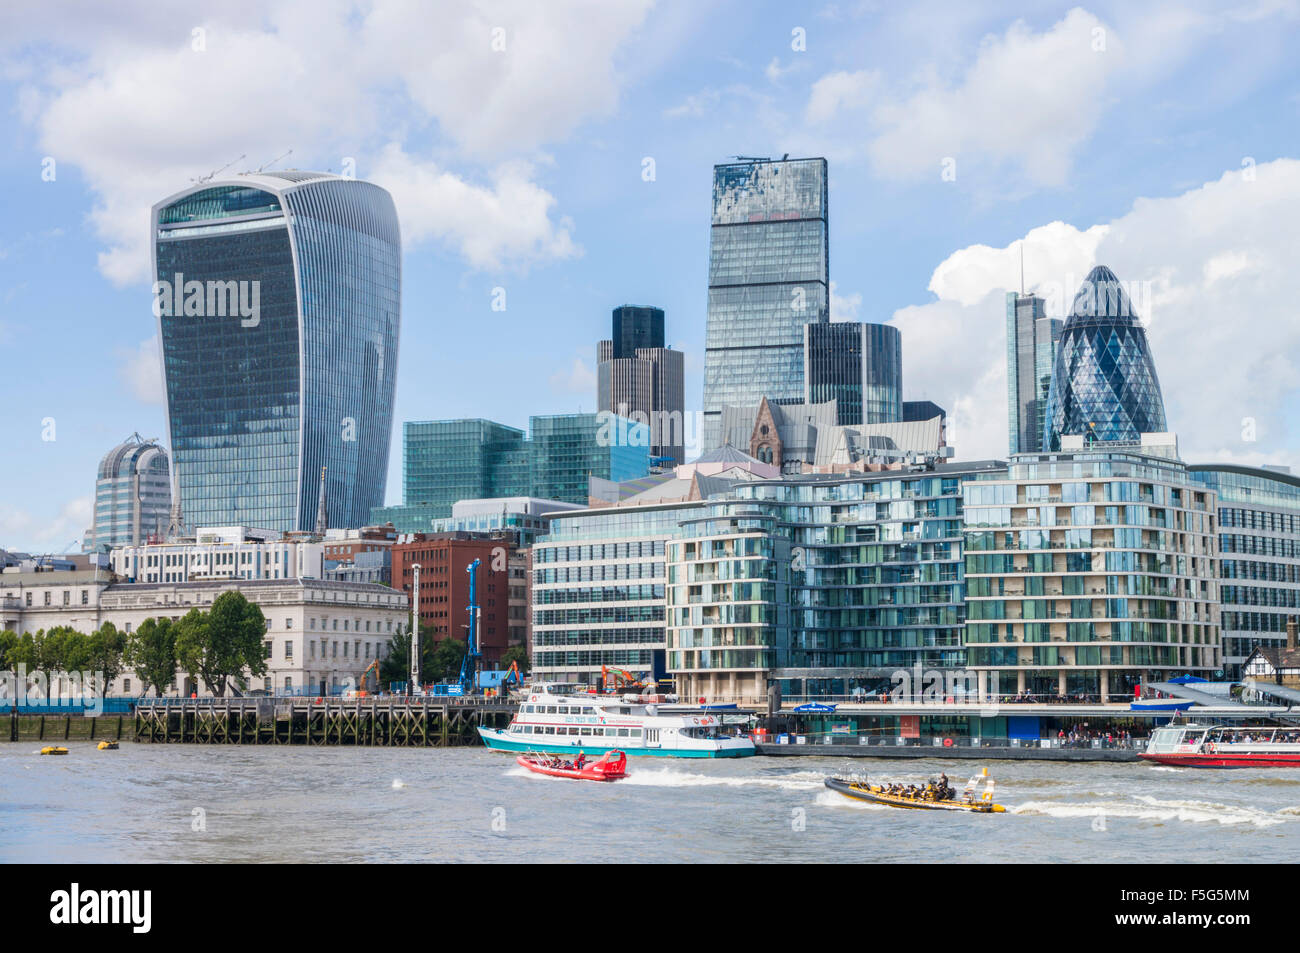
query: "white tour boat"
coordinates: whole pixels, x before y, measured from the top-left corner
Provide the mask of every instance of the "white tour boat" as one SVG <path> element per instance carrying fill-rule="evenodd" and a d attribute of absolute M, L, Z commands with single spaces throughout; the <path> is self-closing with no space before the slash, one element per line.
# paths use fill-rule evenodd
<path fill-rule="evenodd" d="M 721 713 L 704 709 L 663 711 L 663 707 L 673 696 L 651 696 L 584 694 L 573 693 L 571 685 L 535 685 L 506 729 L 478 728 L 483 741 L 490 749 L 517 752 L 582 752 L 592 757 L 613 749 L 631 754 L 699 758 L 741 757 L 755 755 L 754 742 L 739 733 L 736 725 L 724 726 Z"/>

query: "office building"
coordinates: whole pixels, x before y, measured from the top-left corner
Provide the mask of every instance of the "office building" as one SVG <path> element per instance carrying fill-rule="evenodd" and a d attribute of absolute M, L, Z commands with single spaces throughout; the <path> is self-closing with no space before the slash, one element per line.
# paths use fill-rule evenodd
<path fill-rule="evenodd" d="M 1044 448 L 1044 432 L 1051 380 L 1062 327 L 1062 320 L 1046 317 L 1044 298 L 1010 291 L 1006 296 L 1007 342 L 1008 429 L 1010 453 L 1036 452 Z"/>
<path fill-rule="evenodd" d="M 1088 446 L 1096 442 L 1138 443 L 1142 434 L 1166 431 L 1166 420 L 1162 394 L 1145 331 L 1124 288 L 1109 267 L 1097 266 L 1087 276 L 1075 297 L 1060 338 L 1047 409 L 1047 434 L 1043 449 L 1058 450 L 1064 436 L 1082 436 Z"/>
<path fill-rule="evenodd" d="M 598 383 L 597 408 L 649 425 L 651 433 L 650 457 L 670 465 L 684 463 L 685 420 L 684 415 L 684 355 L 665 346 L 663 310 L 654 307 L 625 305 L 613 310 L 612 338 L 598 342 Z"/>
<path fill-rule="evenodd" d="M 391 550 L 393 587 L 413 598 L 414 566 L 420 565 L 419 619 L 426 637 L 438 642 L 451 638 L 464 642 L 468 639 L 470 574 L 467 568 L 477 559 L 475 594 L 478 607 L 478 649 L 484 661 L 495 664 L 510 643 L 510 561 L 514 545 L 509 536 L 453 532 L 403 535 Z"/>
<path fill-rule="evenodd" d="M 335 525 L 360 526 L 368 522 L 371 508 L 382 503 L 387 471 L 400 323 L 401 247 L 396 213 L 390 194 L 370 183 L 320 172 L 279 171 L 211 178 L 160 201 L 152 211 L 154 292 L 165 384 L 170 443 L 184 517 L 190 525 L 250 525 L 284 531 L 313 529 L 316 521 L 320 476 L 325 467 L 328 512 Z"/>
<path fill-rule="evenodd" d="M 776 403 L 805 401 L 803 329 L 806 324 L 829 322 L 829 292 L 826 159 L 750 159 L 714 166 L 708 288 L 702 450 L 720 447 L 723 409 L 728 406 L 755 406 L 765 397 Z"/>
<path fill-rule="evenodd" d="M 1131 697 L 1140 682 L 1161 682 L 1184 674 L 1211 679 L 1223 664 L 1220 637 L 1216 493 L 1188 475 L 1171 434 L 1143 434 L 1138 442 L 1086 446 L 1082 436 L 1064 436 L 1059 454 L 1021 454 L 1012 459 L 1006 479 L 967 484 L 964 496 L 967 666 L 977 675 L 980 695 L 1078 696 L 1103 702 Z"/>
<path fill-rule="evenodd" d="M 803 401 L 809 405 L 836 400 L 837 424 L 850 426 L 898 422 L 903 419 L 901 333 L 892 325 L 852 322 L 811 323 L 804 326 L 804 366 L 805 388 Z"/>
<path fill-rule="evenodd" d="M 361 673 L 373 660 L 386 656 L 392 636 L 410 620 L 406 596 L 385 586 L 296 578 L 240 580 L 218 579 L 184 582 L 129 583 L 107 570 L 0 574 L 0 628 L 23 634 L 65 626 L 88 634 L 109 623 L 128 635 L 149 618 L 178 620 L 195 608 L 206 612 L 219 595 L 234 588 L 260 607 L 268 623 L 264 641 L 268 674 L 241 678 L 244 690 L 262 690 L 285 694 L 337 694 L 358 685 Z M 167 694 L 187 697 L 192 693 L 209 694 L 212 689 L 179 668 Z M 129 668 L 110 683 L 108 694 L 141 695 L 145 686 Z"/>
<path fill-rule="evenodd" d="M 322 579 L 325 563 L 325 544 L 320 538 L 292 538 L 275 531 L 239 526 L 198 528 L 193 537 L 117 547 L 109 555 L 112 571 L 132 583 L 177 583 L 220 580 L 270 580 L 303 578 Z"/>
<path fill-rule="evenodd" d="M 1285 647 L 1288 617 L 1300 614 L 1300 479 L 1284 468 L 1258 468 L 1224 464 L 1189 465 L 1189 478 L 1215 492 L 1218 503 L 1220 601 L 1224 675 L 1231 679 L 1241 678 L 1243 665 L 1256 647 L 1275 652 Z"/>
<path fill-rule="evenodd" d="M 137 433 L 112 449 L 102 458 L 98 469 L 94 497 L 94 522 L 85 535 L 82 547 L 83 552 L 104 552 L 121 545 L 141 544 L 164 534 L 167 528 L 172 501 L 171 477 L 167 453 L 155 440 L 145 440 Z"/>
<path fill-rule="evenodd" d="M 403 469 L 404 504 L 373 508 L 370 522 L 392 523 L 399 532 L 429 532 L 452 516 L 457 501 L 533 497 L 587 505 L 590 479 L 628 480 L 649 472 L 650 430 L 646 424 L 604 412 L 530 417 L 530 438 L 518 429 L 482 419 L 410 422 L 404 424 Z"/>

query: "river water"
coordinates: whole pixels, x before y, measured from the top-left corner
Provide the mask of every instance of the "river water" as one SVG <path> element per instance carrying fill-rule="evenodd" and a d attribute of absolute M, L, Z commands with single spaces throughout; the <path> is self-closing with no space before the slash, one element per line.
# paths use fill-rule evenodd
<path fill-rule="evenodd" d="M 716 761 L 631 758 L 627 780 L 606 784 L 540 777 L 517 766 L 511 756 L 477 748 L 433 749 L 123 745 L 118 751 L 99 752 L 90 744 L 70 743 L 67 757 L 40 757 L 33 743 L 0 744 L 0 862 L 328 862 L 566 861 L 1096 862 L 1294 862 L 1300 858 L 1300 769 L 1194 770 L 1140 764 L 988 762 L 1008 814 L 979 816 L 902 810 L 853 802 L 823 788 L 825 775 L 868 771 L 875 780 L 917 782 L 944 770 L 959 788 L 977 762 L 815 758 L 756 758 Z"/>

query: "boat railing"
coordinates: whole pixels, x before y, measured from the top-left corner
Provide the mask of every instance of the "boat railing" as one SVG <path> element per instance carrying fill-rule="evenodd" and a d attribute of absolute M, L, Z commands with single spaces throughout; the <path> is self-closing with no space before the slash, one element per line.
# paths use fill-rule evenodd
<path fill-rule="evenodd" d="M 1013 738 L 990 735 L 975 736 L 954 734 L 936 735 L 924 735 L 912 738 L 870 733 L 852 733 L 768 732 L 762 740 L 768 744 L 782 744 L 837 747 L 851 746 L 894 747 L 922 747 L 939 749 L 970 748 L 1088 749 L 1093 750 L 1139 751 L 1147 749 L 1147 738 L 1081 738 L 1077 739 L 1039 738 Z"/>

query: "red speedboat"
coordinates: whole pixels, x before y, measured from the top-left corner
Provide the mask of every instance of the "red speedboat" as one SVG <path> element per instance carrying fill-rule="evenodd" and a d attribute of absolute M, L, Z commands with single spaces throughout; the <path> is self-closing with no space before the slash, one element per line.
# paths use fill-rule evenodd
<path fill-rule="evenodd" d="M 533 772 L 552 776 L 595 781 L 613 781 L 625 777 L 627 758 L 624 752 L 612 749 L 596 760 L 585 760 L 580 752 L 578 759 L 568 760 L 552 754 L 519 754 L 516 762 Z"/>
<path fill-rule="evenodd" d="M 1209 768 L 1275 767 L 1300 767 L 1300 729 L 1292 727 L 1283 728 L 1192 724 L 1159 728 L 1154 731 L 1142 758 L 1168 765 Z"/>

